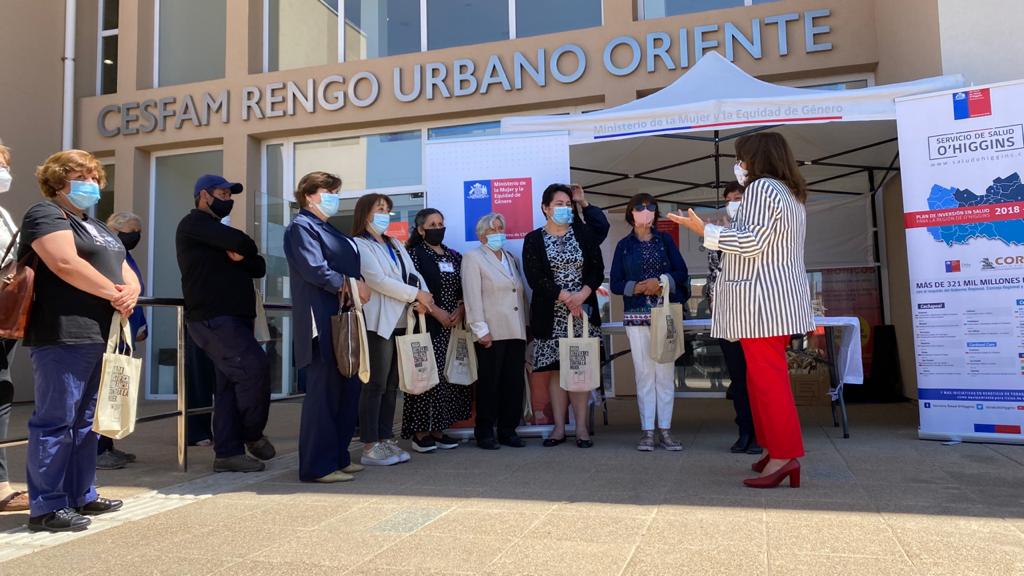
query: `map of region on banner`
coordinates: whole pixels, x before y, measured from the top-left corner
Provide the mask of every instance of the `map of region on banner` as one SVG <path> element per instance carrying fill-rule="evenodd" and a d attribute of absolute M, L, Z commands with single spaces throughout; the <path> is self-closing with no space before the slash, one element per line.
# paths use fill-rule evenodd
<path fill-rule="evenodd" d="M 505 232 L 507 240 L 521 239 L 533 229 L 532 178 L 507 178 L 484 180 L 472 180 L 464 182 L 465 223 L 465 238 L 467 242 L 477 240 L 475 225 L 479 218 L 491 212 L 499 213 L 505 218 L 506 226 Z"/>

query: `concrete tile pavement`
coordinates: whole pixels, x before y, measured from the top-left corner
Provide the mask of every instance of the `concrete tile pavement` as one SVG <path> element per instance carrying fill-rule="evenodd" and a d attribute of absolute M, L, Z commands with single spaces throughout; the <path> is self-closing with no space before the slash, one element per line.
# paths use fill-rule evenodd
<path fill-rule="evenodd" d="M 96 528 L 74 537 L 0 533 L 0 575 L 51 574 L 67 570 L 73 560 L 77 574 L 390 574 L 587 574 L 735 574 L 1024 575 L 1024 447 L 972 445 L 945 446 L 915 438 L 916 409 L 908 404 L 851 407 L 852 438 L 843 440 L 823 409 L 801 410 L 807 447 L 803 488 L 754 491 L 740 486 L 754 457 L 727 453 L 734 436 L 728 403 L 709 400 L 679 401 L 674 434 L 688 447 L 683 453 L 636 453 L 635 403 L 613 401 L 610 427 L 598 426 L 594 449 L 580 450 L 569 444 L 545 450 L 533 439 L 527 448 L 489 452 L 465 445 L 454 451 L 414 456 L 410 463 L 387 469 L 370 468 L 348 484 L 322 485 L 297 482 L 295 455 L 285 448 L 266 473 L 204 476 L 210 464 L 199 459 L 188 476 L 173 472 L 173 446 L 157 429 L 124 442 L 126 450 L 144 445 L 148 469 L 135 476 L 131 468 L 101 475 L 107 495 L 130 497 L 124 513 L 98 518 Z M 272 436 L 281 446 L 294 447 L 296 406 L 274 407 Z M 9 526 L 25 522 L 23 514 L 0 517 Z"/>

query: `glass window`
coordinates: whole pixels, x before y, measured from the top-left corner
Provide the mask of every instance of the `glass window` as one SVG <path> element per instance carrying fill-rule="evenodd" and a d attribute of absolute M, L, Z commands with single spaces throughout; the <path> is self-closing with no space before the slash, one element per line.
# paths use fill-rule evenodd
<path fill-rule="evenodd" d="M 117 89 L 118 35 L 106 35 L 101 38 L 101 51 L 100 55 L 101 59 L 100 70 L 100 95 L 116 93 Z"/>
<path fill-rule="evenodd" d="M 427 0 L 428 49 L 433 50 L 509 39 L 508 3 L 500 0 Z"/>
<path fill-rule="evenodd" d="M 273 71 L 328 64 L 338 62 L 338 0 L 268 0 L 267 63 L 267 71 Z"/>
<path fill-rule="evenodd" d="M 598 26 L 602 25 L 602 0 L 561 0 L 554 2 L 547 0 L 516 0 L 516 37 L 525 37 Z"/>
<path fill-rule="evenodd" d="M 345 61 L 352 61 L 417 52 L 421 50 L 420 2 L 408 0 L 344 0 L 345 30 Z"/>
<path fill-rule="evenodd" d="M 316 170 L 323 170 L 339 175 L 343 181 L 343 191 L 348 191 L 418 185 L 422 183 L 421 131 L 413 131 L 333 140 L 299 143 L 295 145 L 295 162 L 294 166 L 295 184 L 304 174 Z"/>
<path fill-rule="evenodd" d="M 223 154 L 220 150 L 156 157 L 155 162 L 154 186 L 151 197 L 153 218 L 149 229 L 142 230 L 142 237 L 148 241 L 151 276 L 146 279 L 148 293 L 155 297 L 182 298 L 180 272 L 176 262 L 175 231 L 182 217 L 194 208 L 194 199 L 191 191 L 198 176 L 207 173 L 218 174 L 222 172 Z M 177 325 L 175 308 L 155 307 L 147 311 L 149 321 L 148 360 L 144 363 L 148 371 L 148 384 L 147 391 L 149 395 L 176 395 Z"/>
<path fill-rule="evenodd" d="M 115 30 L 119 29 L 118 22 L 119 0 L 103 0 L 102 5 L 102 19 L 102 31 Z"/>
<path fill-rule="evenodd" d="M 500 135 L 500 121 L 482 123 L 437 127 L 428 129 L 427 136 L 428 140 L 438 140 L 475 137 L 495 135 Z"/>
<path fill-rule="evenodd" d="M 838 91 L 865 88 L 868 86 L 867 80 L 862 79 L 860 80 L 853 80 L 844 82 L 807 86 L 801 86 L 804 88 L 810 88 L 822 90 L 834 90 Z"/>
<path fill-rule="evenodd" d="M 101 0 L 100 5 L 101 14 L 98 53 L 99 64 L 98 69 L 98 86 L 97 91 L 99 95 L 116 93 L 117 88 L 118 36 L 118 18 L 119 0 Z"/>
<path fill-rule="evenodd" d="M 159 48 L 158 85 L 163 86 L 203 81 L 223 78 L 225 73 L 226 0 L 160 0 L 159 5 Z"/>
<path fill-rule="evenodd" d="M 651 19 L 697 12 L 723 9 L 748 5 L 747 0 L 643 0 L 644 14 L 644 19 Z"/>
<path fill-rule="evenodd" d="M 106 185 L 101 191 L 100 201 L 94 206 L 93 217 L 105 222 L 113 213 L 115 188 L 116 184 L 116 168 L 114 164 L 104 164 L 103 167 L 106 178 Z"/>

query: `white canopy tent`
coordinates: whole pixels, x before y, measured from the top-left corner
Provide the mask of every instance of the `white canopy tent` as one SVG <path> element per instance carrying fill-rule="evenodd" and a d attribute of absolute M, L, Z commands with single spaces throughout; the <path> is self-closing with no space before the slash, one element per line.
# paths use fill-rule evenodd
<path fill-rule="evenodd" d="M 895 98 L 951 89 L 966 85 L 963 76 L 954 75 L 852 90 L 799 88 L 769 83 L 754 78 L 715 52 L 709 52 L 673 83 L 659 91 L 621 106 L 583 114 L 504 117 L 501 123 L 502 133 L 565 131 L 569 136 L 573 180 L 585 186 L 593 202 L 606 208 L 623 207 L 630 196 L 642 191 L 679 206 L 719 208 L 722 183 L 733 179 L 733 141 L 741 135 L 774 128 L 786 135 L 810 187 L 807 262 L 809 269 L 876 265 L 872 196 L 897 169 Z M 683 236 L 681 249 L 691 270 L 703 270 L 706 264 L 693 239 Z M 841 130 L 834 122 L 845 122 Z"/>

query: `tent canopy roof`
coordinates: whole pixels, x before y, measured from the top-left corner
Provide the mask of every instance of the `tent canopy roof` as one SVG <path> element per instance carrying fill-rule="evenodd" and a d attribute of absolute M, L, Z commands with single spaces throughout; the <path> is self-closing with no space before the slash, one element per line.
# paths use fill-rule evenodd
<path fill-rule="evenodd" d="M 967 81 L 959 74 L 852 90 L 798 88 L 765 82 L 754 78 L 713 50 L 704 55 L 694 66 L 662 90 L 620 106 L 583 114 L 503 117 L 501 124 L 502 133 L 566 131 L 569 135 L 573 180 L 587 187 L 597 205 L 620 206 L 633 194 L 641 191 L 654 194 L 669 202 L 719 204 L 721 183 L 732 179 L 733 139 L 742 134 L 775 127 L 787 137 L 812 192 L 844 194 L 871 192 L 896 170 L 895 98 L 964 87 Z M 824 124 L 830 122 L 855 122 L 838 130 Z"/>
<path fill-rule="evenodd" d="M 774 125 L 851 121 L 891 120 L 895 118 L 894 99 L 917 94 L 947 90 L 965 86 L 965 79 L 959 74 L 846 91 L 799 88 L 773 84 L 754 78 L 716 52 L 707 53 L 689 70 L 672 83 L 656 93 L 619 106 L 587 114 L 527 116 L 515 116 L 501 119 L 502 132 L 568 131 L 571 144 L 653 135 Z"/>

